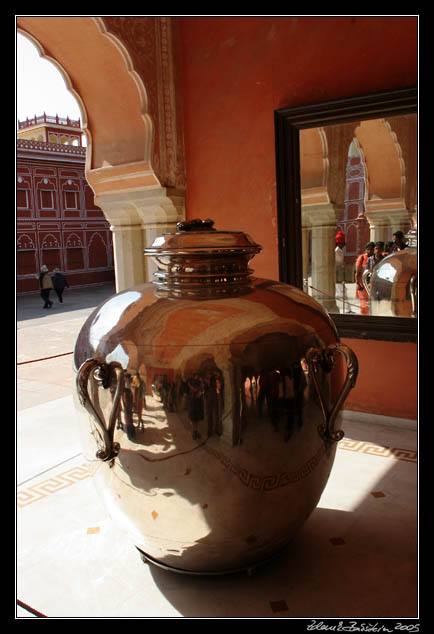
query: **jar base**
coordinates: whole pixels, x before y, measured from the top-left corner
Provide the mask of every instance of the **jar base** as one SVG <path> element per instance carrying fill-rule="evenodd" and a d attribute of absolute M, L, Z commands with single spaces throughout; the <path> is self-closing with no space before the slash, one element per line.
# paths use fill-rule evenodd
<path fill-rule="evenodd" d="M 280 550 L 267 558 L 258 562 L 238 568 L 230 569 L 203 571 L 188 570 L 167 565 L 155 559 L 136 546 L 141 558 L 144 563 L 153 565 L 159 568 L 173 573 L 194 576 L 221 576 L 244 573 L 251 577 L 258 569 L 267 565 L 283 551 Z"/>

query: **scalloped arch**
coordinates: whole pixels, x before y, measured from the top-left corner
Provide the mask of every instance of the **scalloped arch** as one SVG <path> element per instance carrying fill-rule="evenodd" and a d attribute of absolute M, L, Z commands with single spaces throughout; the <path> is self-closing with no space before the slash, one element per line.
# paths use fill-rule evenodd
<path fill-rule="evenodd" d="M 151 169 L 151 159 L 153 139 L 153 125 L 148 112 L 148 96 L 142 80 L 135 70 L 129 53 L 117 37 L 108 32 L 101 17 L 45 17 L 19 16 L 17 20 L 18 31 L 32 41 L 41 56 L 54 64 L 61 74 L 68 89 L 76 99 L 82 113 L 82 123 L 88 142 L 87 170 L 118 166 L 134 163 L 144 163 L 146 168 Z"/>
<path fill-rule="evenodd" d="M 405 194 L 405 164 L 403 159 L 400 145 L 389 121 L 385 119 L 362 120 L 358 125 L 354 124 L 354 135 L 349 147 L 340 146 L 340 152 L 348 151 L 352 144 L 356 143 L 365 166 L 366 178 L 366 199 L 375 196 L 385 199 L 402 199 Z M 330 156 L 327 139 L 324 135 L 323 128 L 315 128 L 301 129 L 300 136 L 302 141 L 300 153 L 300 158 L 302 171 L 301 180 L 302 188 L 326 191 L 330 199 L 334 199 L 329 180 L 329 173 L 338 168 L 334 161 L 338 155 Z"/>
<path fill-rule="evenodd" d="M 362 121 L 356 130 L 356 135 L 367 169 L 367 179 L 369 187 L 367 198 L 376 197 L 382 199 L 403 199 L 405 195 L 405 166 L 402 156 L 402 152 L 395 133 L 387 119 L 377 119 Z"/>

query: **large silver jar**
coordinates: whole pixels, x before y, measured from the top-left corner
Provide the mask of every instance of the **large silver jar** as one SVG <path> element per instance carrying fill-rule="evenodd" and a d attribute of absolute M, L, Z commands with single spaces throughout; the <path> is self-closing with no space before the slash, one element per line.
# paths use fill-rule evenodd
<path fill-rule="evenodd" d="M 367 277 L 369 272 L 365 271 L 363 278 L 364 284 L 369 296 L 370 314 L 371 316 L 417 317 L 417 289 L 418 267 L 417 242 L 417 232 L 413 229 L 407 234 L 407 247 L 382 259 L 374 269 L 368 283 Z"/>
<path fill-rule="evenodd" d="M 217 574 L 250 568 L 264 562 L 286 546 L 317 505 L 332 468 L 337 444 L 344 432 L 335 429 L 336 415 L 357 377 L 357 359 L 348 347 L 340 343 L 334 324 L 323 308 L 303 291 L 285 284 L 253 277 L 248 263 L 261 248 L 245 233 L 216 231 L 211 220 L 179 222 L 177 232 L 160 236 L 146 252 L 157 264 L 156 280 L 118 293 L 106 301 L 89 316 L 78 337 L 74 357 L 77 379 L 77 409 L 84 449 L 97 487 L 112 517 L 122 524 L 145 559 L 169 570 L 197 574 Z"/>

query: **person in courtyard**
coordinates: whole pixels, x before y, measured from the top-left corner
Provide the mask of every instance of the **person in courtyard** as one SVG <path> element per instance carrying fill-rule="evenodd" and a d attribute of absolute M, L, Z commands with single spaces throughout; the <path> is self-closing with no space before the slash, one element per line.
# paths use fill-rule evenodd
<path fill-rule="evenodd" d="M 41 298 L 44 300 L 44 304 L 43 308 L 50 308 L 53 303 L 50 299 L 50 292 L 53 288 L 51 276 L 46 265 L 42 265 L 39 277 L 39 282 Z"/>
<path fill-rule="evenodd" d="M 343 282 L 345 281 L 345 271 L 344 256 L 345 240 L 345 236 L 342 231 L 338 231 L 335 237 L 335 245 L 336 243 L 335 252 L 335 261 L 336 279 L 336 283 Z"/>
<path fill-rule="evenodd" d="M 384 258 L 384 242 L 380 241 L 375 243 L 373 255 L 370 256 L 367 261 L 366 267 L 369 271 L 373 271 L 375 266 Z"/>
<path fill-rule="evenodd" d="M 393 240 L 394 246 L 393 251 L 396 252 L 404 249 L 408 246 L 404 239 L 404 235 L 402 231 L 396 231 L 393 235 Z"/>
<path fill-rule="evenodd" d="M 63 293 L 65 288 L 70 286 L 69 285 L 65 277 L 58 268 L 55 268 L 53 272 L 52 279 L 51 277 L 53 286 L 58 298 L 59 303 L 63 303 Z"/>
<path fill-rule="evenodd" d="M 374 253 L 375 242 L 370 242 L 366 244 L 364 253 L 358 256 L 355 266 L 356 268 L 356 296 L 360 301 L 360 314 L 368 315 L 369 313 L 368 294 L 363 284 L 362 279 L 363 273 L 366 267 L 369 256 L 370 258 Z"/>
<path fill-rule="evenodd" d="M 369 272 L 367 275 L 367 283 L 370 284 L 371 278 L 373 272 L 375 267 L 384 259 L 384 242 L 380 241 L 375 243 L 374 250 L 373 254 L 369 257 L 368 257 L 366 265 L 365 270 Z"/>
<path fill-rule="evenodd" d="M 394 242 L 393 241 L 390 241 L 386 242 L 383 256 L 385 257 L 393 253 L 394 246 Z"/>

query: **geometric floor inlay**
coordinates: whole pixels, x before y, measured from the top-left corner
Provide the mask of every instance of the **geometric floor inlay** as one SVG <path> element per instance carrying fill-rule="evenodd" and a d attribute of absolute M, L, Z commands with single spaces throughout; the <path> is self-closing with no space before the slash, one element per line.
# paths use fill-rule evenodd
<path fill-rule="evenodd" d="M 68 487 L 87 478 L 91 477 L 86 464 L 82 464 L 40 482 L 25 489 L 19 490 L 17 494 L 17 505 L 21 508 L 43 499 L 50 495 Z"/>
<path fill-rule="evenodd" d="M 18 491 L 17 496 L 17 504 L 19 508 L 27 507 L 37 501 L 44 499 L 48 496 L 83 480 L 91 477 L 86 464 L 82 464 L 40 482 L 39 483 Z M 341 450 L 356 452 L 361 454 L 386 458 L 414 463 L 417 463 L 417 451 L 409 449 L 379 445 L 369 442 L 345 438 L 338 442 L 337 448 Z M 373 497 L 381 497 L 385 495 L 380 492 L 372 492 Z"/>
<path fill-rule="evenodd" d="M 417 463 L 417 451 L 403 448 L 395 448 L 363 441 L 349 439 L 343 438 L 338 444 L 338 449 L 350 451 L 382 457 L 391 458 L 397 460 L 412 462 Z"/>

